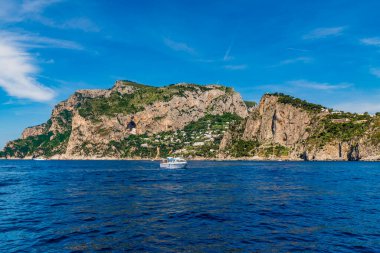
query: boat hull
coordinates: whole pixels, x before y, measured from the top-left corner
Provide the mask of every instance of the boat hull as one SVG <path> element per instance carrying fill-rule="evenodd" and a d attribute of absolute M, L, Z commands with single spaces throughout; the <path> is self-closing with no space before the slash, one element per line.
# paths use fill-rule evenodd
<path fill-rule="evenodd" d="M 160 168 L 169 169 L 185 169 L 187 165 L 187 163 L 161 163 L 160 166 Z"/>

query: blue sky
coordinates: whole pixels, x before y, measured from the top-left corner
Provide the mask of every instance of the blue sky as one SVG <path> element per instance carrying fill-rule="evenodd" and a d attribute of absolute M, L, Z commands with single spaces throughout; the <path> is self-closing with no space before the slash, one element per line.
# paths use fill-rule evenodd
<path fill-rule="evenodd" d="M 232 86 L 241 93 L 244 99 L 258 101 L 263 93 L 276 91 L 282 92 L 338 109 L 360 112 L 380 112 L 380 19 L 378 13 L 380 1 L 374 0 L 269 1 L 239 0 L 231 1 L 163 0 L 159 1 L 83 0 L 0 0 L 0 146 L 4 145 L 6 141 L 17 138 L 25 127 L 46 122 L 55 103 L 65 99 L 77 89 L 98 88 L 110 88 L 116 79 L 126 79 L 157 86 L 181 82 L 205 84 L 216 83 Z"/>

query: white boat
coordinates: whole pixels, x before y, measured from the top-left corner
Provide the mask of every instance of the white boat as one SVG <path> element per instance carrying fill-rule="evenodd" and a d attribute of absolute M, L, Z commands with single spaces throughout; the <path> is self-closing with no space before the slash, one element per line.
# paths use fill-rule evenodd
<path fill-rule="evenodd" d="M 47 160 L 45 158 L 41 157 L 35 157 L 37 158 L 33 158 L 33 160 L 38 161 L 42 161 Z"/>
<path fill-rule="evenodd" d="M 160 168 L 173 169 L 182 169 L 186 168 L 187 164 L 187 162 L 185 159 L 181 158 L 166 157 L 168 158 L 164 160 L 160 163 Z"/>

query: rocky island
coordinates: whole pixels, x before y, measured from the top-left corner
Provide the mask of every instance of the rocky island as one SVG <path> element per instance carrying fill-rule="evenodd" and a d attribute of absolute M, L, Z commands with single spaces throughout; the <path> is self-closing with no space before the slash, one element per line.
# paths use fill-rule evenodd
<path fill-rule="evenodd" d="M 375 115 L 340 112 L 280 93 L 265 94 L 258 103 L 246 101 L 232 88 L 219 85 L 199 85 L 182 83 L 161 87 L 148 86 L 129 81 L 117 81 L 111 89 L 103 90 L 79 90 L 69 98 L 55 106 L 47 123 L 25 129 L 20 139 L 8 142 L 0 153 L 0 157 L 10 159 L 29 159 L 35 157 L 44 157 L 52 159 L 150 159 L 164 157 L 171 155 L 199 159 L 317 160 L 380 160 L 380 114 Z M 132 120 L 136 127 L 133 132 L 128 127 Z"/>

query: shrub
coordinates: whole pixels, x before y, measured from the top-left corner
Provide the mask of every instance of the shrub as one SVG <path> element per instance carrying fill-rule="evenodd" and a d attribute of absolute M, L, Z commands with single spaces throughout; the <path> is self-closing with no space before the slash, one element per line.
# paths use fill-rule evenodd
<path fill-rule="evenodd" d="M 239 139 L 235 139 L 237 140 L 233 140 L 231 144 L 228 148 L 229 152 L 230 155 L 234 157 L 245 157 L 252 156 L 256 153 L 256 149 L 260 146 L 260 143 L 257 141 L 245 140 Z"/>
<path fill-rule="evenodd" d="M 253 107 L 257 106 L 257 103 L 253 101 L 244 101 L 244 102 L 247 107 Z"/>
<path fill-rule="evenodd" d="M 299 99 L 289 95 L 286 95 L 282 93 L 273 93 L 269 95 L 277 96 L 279 102 L 285 104 L 289 104 L 295 107 L 303 109 L 307 111 L 315 111 L 319 112 L 323 109 L 326 108 L 321 105 L 307 102 L 307 101 Z"/>

